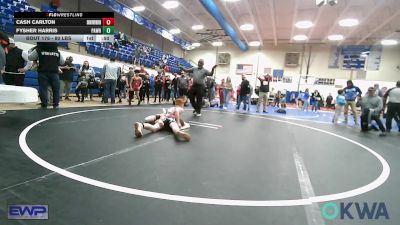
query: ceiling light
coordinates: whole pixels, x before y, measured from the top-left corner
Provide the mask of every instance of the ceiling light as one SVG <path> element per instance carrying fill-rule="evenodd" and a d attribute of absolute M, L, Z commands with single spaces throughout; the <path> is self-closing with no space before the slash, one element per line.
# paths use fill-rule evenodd
<path fill-rule="evenodd" d="M 343 35 L 331 35 L 327 37 L 329 38 L 328 39 L 331 41 L 340 41 L 344 39 Z"/>
<path fill-rule="evenodd" d="M 251 41 L 253 42 L 249 42 L 248 45 L 253 47 L 257 47 L 261 45 L 261 42 L 257 41 Z"/>
<path fill-rule="evenodd" d="M 293 38 L 293 40 L 298 41 L 304 41 L 308 39 L 308 37 L 304 35 L 295 35 Z"/>
<path fill-rule="evenodd" d="M 212 45 L 216 47 L 222 46 L 224 44 L 222 42 L 216 41 L 218 42 L 213 42 Z"/>
<path fill-rule="evenodd" d="M 132 10 L 135 12 L 140 12 L 145 10 L 145 7 L 143 6 L 135 6 L 137 7 L 133 7 Z"/>
<path fill-rule="evenodd" d="M 240 29 L 246 31 L 253 30 L 254 29 L 254 25 L 252 24 L 244 24 L 240 26 Z"/>
<path fill-rule="evenodd" d="M 397 40 L 389 39 L 384 39 L 386 40 L 382 40 L 381 43 L 383 45 L 387 45 L 388 46 L 393 45 L 397 45 L 398 43 L 398 41 Z"/>
<path fill-rule="evenodd" d="M 193 25 L 192 28 L 192 30 L 200 30 L 204 29 L 204 26 L 202 25 Z"/>
<path fill-rule="evenodd" d="M 360 22 L 356 19 L 344 19 L 339 21 L 339 25 L 343 27 L 350 27 L 357 26 L 359 23 Z"/>
<path fill-rule="evenodd" d="M 179 6 L 179 2 L 177 1 L 167 1 L 162 4 L 164 8 L 169 9 L 173 9 L 178 7 Z"/>
<path fill-rule="evenodd" d="M 294 25 L 298 28 L 302 29 L 306 29 L 311 27 L 315 25 L 310 21 L 300 21 L 298 22 Z"/>
<path fill-rule="evenodd" d="M 181 32 L 180 29 L 176 29 L 178 28 L 174 29 L 171 29 L 170 32 L 172 34 L 179 34 Z"/>
<path fill-rule="evenodd" d="M 195 47 L 200 47 L 202 45 L 199 43 L 192 43 L 192 46 Z"/>

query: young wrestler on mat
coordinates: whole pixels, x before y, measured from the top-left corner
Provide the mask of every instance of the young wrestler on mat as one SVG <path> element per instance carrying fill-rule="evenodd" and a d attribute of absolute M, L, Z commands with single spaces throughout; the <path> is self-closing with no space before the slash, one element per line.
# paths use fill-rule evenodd
<path fill-rule="evenodd" d="M 142 137 L 143 134 L 142 129 L 148 130 L 152 132 L 157 132 L 161 130 L 161 129 L 165 129 L 174 132 L 175 136 L 189 142 L 191 138 L 189 134 L 182 131 L 182 128 L 186 127 L 186 124 L 182 121 L 181 116 L 184 111 L 183 107 L 186 100 L 185 98 L 178 98 L 175 103 L 175 107 L 170 107 L 164 114 L 151 115 L 145 118 L 145 122 L 141 123 L 137 122 L 134 124 L 135 130 L 135 137 Z"/>

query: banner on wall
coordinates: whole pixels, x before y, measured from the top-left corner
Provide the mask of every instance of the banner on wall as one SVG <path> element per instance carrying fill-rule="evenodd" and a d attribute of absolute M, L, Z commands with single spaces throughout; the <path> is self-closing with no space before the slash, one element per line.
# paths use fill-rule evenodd
<path fill-rule="evenodd" d="M 253 73 L 253 65 L 251 64 L 237 64 L 236 69 L 236 74 L 239 75 L 252 75 Z"/>
<path fill-rule="evenodd" d="M 367 69 L 367 70 L 372 71 L 378 71 L 380 67 L 382 51 L 382 46 L 380 45 L 374 45 L 376 46 L 372 46 L 370 53 L 368 56 Z"/>
<path fill-rule="evenodd" d="M 272 68 L 264 68 L 264 74 L 271 74 Z"/>
<path fill-rule="evenodd" d="M 301 76 L 300 79 L 300 84 L 303 85 L 310 84 L 314 84 L 315 82 L 315 77 L 311 76 Z"/>
<path fill-rule="evenodd" d="M 372 46 L 364 45 L 348 45 L 350 46 L 345 46 L 341 49 L 341 53 L 343 57 L 343 61 L 342 69 L 346 70 L 347 69 L 360 70 L 365 69 L 366 58 L 369 53 L 370 53 L 371 47 Z"/>
<path fill-rule="evenodd" d="M 274 69 L 273 72 L 273 77 L 278 77 L 282 78 L 284 73 L 284 70 L 276 69 Z"/>
<path fill-rule="evenodd" d="M 188 42 L 180 38 L 173 35 L 173 34 L 169 33 L 169 31 L 158 25 L 135 13 L 132 9 L 121 3 L 115 0 L 96 0 L 96 2 L 100 3 L 116 12 L 123 16 L 148 29 L 175 43 L 179 45 L 184 49 L 188 50 L 191 49 L 191 44 Z"/>
<path fill-rule="evenodd" d="M 347 46 L 341 46 L 343 47 L 333 46 L 331 49 L 328 66 L 328 68 L 340 68 L 344 69 L 365 70 L 375 71 L 379 70 L 381 61 L 382 47 L 379 45 L 374 46 L 366 45 L 358 45 L 360 46 L 352 45 Z"/>

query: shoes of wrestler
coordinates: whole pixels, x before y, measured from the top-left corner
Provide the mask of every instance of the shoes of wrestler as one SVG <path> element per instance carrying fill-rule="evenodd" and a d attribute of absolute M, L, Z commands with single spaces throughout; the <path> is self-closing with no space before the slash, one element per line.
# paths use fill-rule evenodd
<path fill-rule="evenodd" d="M 162 114 L 166 114 L 167 112 L 167 111 L 164 107 L 162 110 Z"/>
<path fill-rule="evenodd" d="M 135 130 L 135 136 L 139 138 L 140 137 L 142 137 L 143 133 L 142 134 L 143 125 L 141 123 L 137 122 L 134 124 Z"/>
<path fill-rule="evenodd" d="M 181 128 L 181 130 L 184 130 L 190 128 L 190 124 L 185 122 L 184 123 L 184 124 Z"/>
<path fill-rule="evenodd" d="M 191 138 L 190 135 L 182 131 L 178 131 L 176 134 L 178 137 L 184 139 L 186 141 L 190 141 Z"/>

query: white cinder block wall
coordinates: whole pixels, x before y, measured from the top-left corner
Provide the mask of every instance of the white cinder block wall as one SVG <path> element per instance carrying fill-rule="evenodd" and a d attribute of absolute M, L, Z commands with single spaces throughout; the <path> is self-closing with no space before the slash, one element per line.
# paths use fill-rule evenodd
<path fill-rule="evenodd" d="M 309 47 L 305 46 L 305 51 L 302 71 L 300 66 L 294 68 L 284 67 L 285 52 L 302 52 L 302 45 L 296 45 L 263 46 L 260 50 L 252 48 L 247 52 L 243 52 L 235 46 L 231 44 L 226 45 L 218 48 L 218 52 L 227 52 L 231 54 L 231 61 L 230 65 L 222 65 L 218 67 L 216 75 L 218 82 L 229 75 L 232 79 L 235 86 L 239 85 L 242 77 L 236 74 L 236 64 L 253 64 L 253 76 L 247 76 L 253 86 L 256 84 L 256 73 L 261 74 L 264 72 L 264 68 L 280 69 L 284 69 L 284 76 L 292 76 L 294 83 L 273 83 L 272 87 L 279 90 L 285 89 L 291 91 L 296 91 L 300 74 L 306 75 L 307 66 L 305 61 L 308 59 Z M 379 71 L 367 71 L 364 79 L 357 78 L 357 71 L 352 72 L 350 70 L 334 69 L 328 68 L 328 64 L 331 46 L 327 45 L 316 45 L 312 47 L 309 71 L 309 76 L 313 76 L 317 78 L 332 78 L 336 79 L 336 85 L 345 85 L 347 79 L 354 79 L 356 84 L 364 91 L 375 83 L 379 83 L 381 87 L 392 87 L 397 80 L 400 80 L 400 70 L 396 67 L 400 66 L 400 46 L 390 47 L 383 47 L 381 64 Z M 185 58 L 192 63 L 196 62 L 200 59 L 205 59 L 205 68 L 210 69 L 216 62 L 217 47 L 209 47 L 203 47 L 188 52 Z M 317 89 L 325 96 L 329 93 L 335 94 L 337 90 L 334 86 L 316 85 L 300 85 L 300 90 L 307 88 L 313 90 Z"/>

